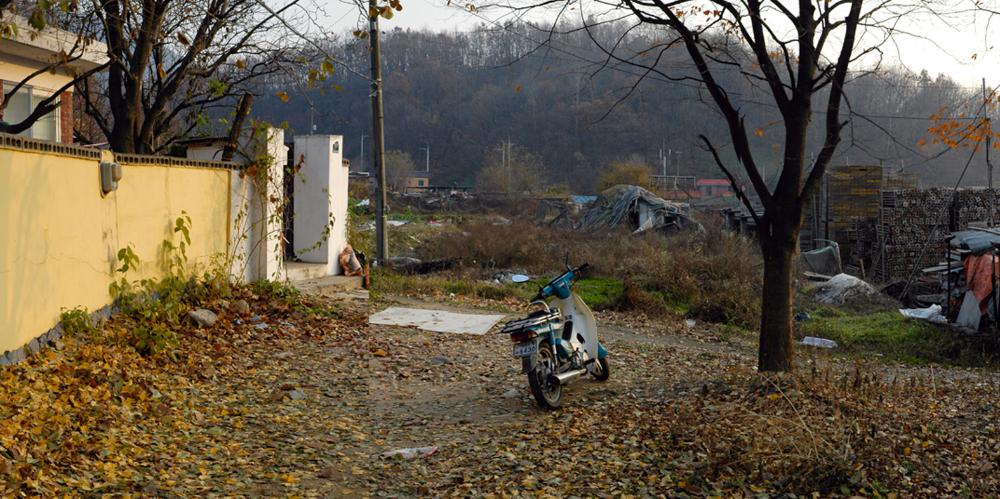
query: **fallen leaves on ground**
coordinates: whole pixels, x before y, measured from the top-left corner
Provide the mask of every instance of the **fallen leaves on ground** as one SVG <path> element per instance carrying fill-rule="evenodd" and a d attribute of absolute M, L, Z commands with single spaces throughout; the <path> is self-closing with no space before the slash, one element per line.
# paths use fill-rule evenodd
<path fill-rule="evenodd" d="M 339 314 L 321 313 L 326 305 L 309 308 L 251 298 L 253 317 L 241 316 L 218 303 L 219 320 L 212 328 L 183 330 L 175 361 L 138 356 L 125 340 L 124 325 L 111 320 L 99 337 L 68 340 L 63 350 L 47 350 L 23 364 L 0 369 L 0 495 L 125 494 L 193 496 L 357 495 L 588 496 L 754 496 L 760 494 L 903 496 L 989 495 L 997 491 L 997 374 L 991 371 L 893 366 L 867 360 L 804 353 L 797 374 L 764 376 L 753 371 L 753 345 L 742 339 L 722 340 L 711 327 L 668 324 L 610 314 L 602 335 L 611 352 L 611 381 L 583 381 L 569 387 L 562 411 L 537 410 L 505 336 L 444 335 L 405 328 L 367 326 L 363 309 L 340 308 Z M 411 459 L 382 457 L 396 449 L 433 447 Z"/>

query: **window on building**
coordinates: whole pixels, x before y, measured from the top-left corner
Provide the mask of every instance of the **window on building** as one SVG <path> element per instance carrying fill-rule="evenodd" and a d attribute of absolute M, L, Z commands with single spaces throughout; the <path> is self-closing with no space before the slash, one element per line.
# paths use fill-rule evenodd
<path fill-rule="evenodd" d="M 3 109 L 3 121 L 10 123 L 18 123 L 28 117 L 38 104 L 51 94 L 40 89 L 34 88 L 29 85 L 24 85 L 11 96 L 10 100 Z M 32 127 L 24 131 L 20 135 L 37 139 L 54 141 L 59 139 L 59 108 L 56 109 L 37 120 Z M 11 91 L 16 84 L 7 82 L 3 87 L 4 94 Z"/>
<path fill-rule="evenodd" d="M 418 182 L 418 187 L 425 187 L 425 182 L 427 182 L 423 179 L 419 179 Z"/>

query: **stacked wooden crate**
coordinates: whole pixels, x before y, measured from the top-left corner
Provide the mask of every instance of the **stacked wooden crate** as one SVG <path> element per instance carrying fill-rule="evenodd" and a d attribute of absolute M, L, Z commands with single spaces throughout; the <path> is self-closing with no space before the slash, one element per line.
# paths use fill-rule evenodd
<path fill-rule="evenodd" d="M 828 179 L 829 227 L 830 237 L 840 245 L 842 258 L 845 266 L 861 268 L 872 263 L 861 260 L 864 256 L 863 246 L 864 226 L 877 223 L 881 198 L 883 174 L 882 167 L 875 165 L 844 165 L 831 168 Z"/>
<path fill-rule="evenodd" d="M 946 248 L 945 239 L 950 232 L 965 229 L 974 224 L 987 224 L 990 216 L 990 196 L 996 194 L 986 190 L 961 190 L 953 196 L 953 190 L 945 188 L 932 188 L 883 192 L 881 219 L 874 234 L 876 242 L 872 249 L 881 262 L 875 269 L 878 279 L 884 282 L 906 279 L 915 268 L 919 269 L 933 265 L 944 257 Z"/>

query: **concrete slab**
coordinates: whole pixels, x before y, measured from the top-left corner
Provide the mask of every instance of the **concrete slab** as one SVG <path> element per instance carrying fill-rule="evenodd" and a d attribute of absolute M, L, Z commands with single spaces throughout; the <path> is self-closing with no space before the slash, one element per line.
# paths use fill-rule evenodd
<path fill-rule="evenodd" d="M 299 281 L 303 281 L 323 278 L 327 276 L 328 268 L 327 263 L 312 263 L 287 261 L 284 262 L 286 275 L 289 280 L 294 282 Z"/>
<path fill-rule="evenodd" d="M 433 310 L 397 307 L 391 307 L 369 317 L 369 323 L 373 324 L 415 327 L 426 331 L 463 334 L 482 335 L 489 331 L 496 323 L 503 319 L 504 315 L 470 314 Z"/>
<path fill-rule="evenodd" d="M 356 292 L 364 290 L 363 299 L 367 299 L 367 291 L 362 289 L 363 285 L 363 278 L 359 276 L 326 276 L 318 279 L 292 280 L 292 284 L 303 293 L 315 294 L 332 297 L 337 297 L 338 294 L 343 294 L 347 293 L 351 294 L 353 299 L 358 299 L 362 295 Z"/>

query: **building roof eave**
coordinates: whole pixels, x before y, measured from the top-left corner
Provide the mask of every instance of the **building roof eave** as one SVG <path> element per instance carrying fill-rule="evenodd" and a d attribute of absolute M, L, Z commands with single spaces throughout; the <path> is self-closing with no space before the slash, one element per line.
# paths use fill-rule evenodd
<path fill-rule="evenodd" d="M 74 71 L 88 71 L 108 62 L 107 48 L 104 43 L 91 39 L 80 39 L 79 34 L 49 26 L 39 30 L 32 28 L 25 17 L 8 14 L 8 18 L 17 28 L 11 37 L 0 39 L 0 53 L 11 55 L 46 64 L 58 63 L 66 59 L 73 59 L 64 64 L 64 67 Z"/>

